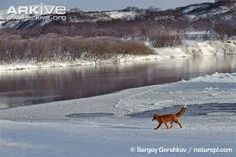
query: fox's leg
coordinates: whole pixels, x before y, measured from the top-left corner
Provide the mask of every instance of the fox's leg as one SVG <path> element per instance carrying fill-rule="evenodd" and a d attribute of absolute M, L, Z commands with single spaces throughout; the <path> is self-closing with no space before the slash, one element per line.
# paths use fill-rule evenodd
<path fill-rule="evenodd" d="M 165 124 L 167 129 L 169 129 L 168 125 L 167 124 L 166 122 Z"/>
<path fill-rule="evenodd" d="M 180 127 L 181 128 L 182 128 L 181 124 L 177 121 L 174 123 L 177 123 Z"/>
<path fill-rule="evenodd" d="M 173 122 L 170 122 L 171 126 L 170 125 L 170 130 L 173 126 Z"/>
<path fill-rule="evenodd" d="M 160 124 L 155 128 L 153 129 L 156 130 L 160 127 L 162 123 L 158 123 Z"/>

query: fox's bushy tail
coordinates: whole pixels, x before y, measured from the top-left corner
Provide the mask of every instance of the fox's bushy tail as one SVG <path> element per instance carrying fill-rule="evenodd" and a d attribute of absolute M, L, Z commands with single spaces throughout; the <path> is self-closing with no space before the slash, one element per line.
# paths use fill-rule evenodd
<path fill-rule="evenodd" d="M 183 115 L 187 109 L 187 107 L 185 106 L 183 106 L 180 111 L 176 113 L 176 116 L 179 117 Z"/>

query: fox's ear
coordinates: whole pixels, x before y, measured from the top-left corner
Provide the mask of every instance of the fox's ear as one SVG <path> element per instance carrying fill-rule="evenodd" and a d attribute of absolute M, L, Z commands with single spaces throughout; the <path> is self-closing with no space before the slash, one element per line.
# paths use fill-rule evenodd
<path fill-rule="evenodd" d="M 154 121 L 156 116 L 155 115 L 154 113 L 152 121 Z"/>

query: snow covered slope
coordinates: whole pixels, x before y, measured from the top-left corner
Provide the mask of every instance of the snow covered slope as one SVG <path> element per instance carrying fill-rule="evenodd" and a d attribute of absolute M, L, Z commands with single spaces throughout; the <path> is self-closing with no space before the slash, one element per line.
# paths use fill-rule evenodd
<path fill-rule="evenodd" d="M 230 18 L 232 18 L 232 16 L 235 16 L 236 3 L 234 2 L 225 2 L 221 3 L 209 3 L 195 4 L 184 7 L 178 8 L 176 8 L 189 18 L 193 20 L 195 18 L 209 18 L 219 16 Z"/>
<path fill-rule="evenodd" d="M 43 26 L 50 23 L 53 20 L 48 21 L 46 17 L 49 17 L 55 14 L 55 13 L 50 14 L 52 15 L 48 15 L 45 13 L 40 13 L 40 15 L 36 15 L 34 14 L 30 15 L 22 13 L 23 14 L 7 14 L 7 9 L 4 9 L 0 10 L 0 28 L 27 28 L 35 26 L 36 22 L 38 26 Z M 49 5 L 42 5 L 45 7 L 49 10 L 53 10 L 51 9 L 55 6 Z M 41 5 L 30 5 L 27 7 L 36 7 Z M 38 16 L 41 16 L 45 18 L 43 19 L 37 19 Z M 18 10 L 19 7 L 14 8 L 17 10 Z"/>
<path fill-rule="evenodd" d="M 58 23 L 65 24 L 69 23 L 88 22 L 106 21 L 117 20 L 121 20 L 128 21 L 136 19 L 137 20 L 156 20 L 165 19 L 176 20 L 187 19 L 191 21 L 195 21 L 201 19 L 207 19 L 211 20 L 212 18 L 216 18 L 225 19 L 229 21 L 236 22 L 236 2 L 224 2 L 222 3 L 209 3 L 195 4 L 187 6 L 169 10 L 164 10 L 164 11 L 156 9 L 129 9 L 109 11 L 102 11 L 84 12 L 78 9 L 72 9 L 66 13 L 66 19 L 68 20 L 64 21 L 57 20 L 55 21 L 53 20 L 43 25 L 40 23 L 43 21 L 33 20 L 27 21 L 27 25 L 25 24 L 26 20 L 20 20 L 15 22 L 15 28 L 27 28 L 31 27 L 44 26 L 50 24 Z M 5 28 L 12 26 L 14 27 L 12 21 L 5 20 L 4 24 L 1 25 Z"/>

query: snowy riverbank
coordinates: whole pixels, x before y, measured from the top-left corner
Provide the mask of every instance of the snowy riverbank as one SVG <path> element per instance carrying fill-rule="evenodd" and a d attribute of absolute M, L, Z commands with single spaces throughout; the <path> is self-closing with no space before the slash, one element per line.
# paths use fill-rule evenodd
<path fill-rule="evenodd" d="M 160 147 L 171 148 L 176 147 L 186 149 L 188 153 L 170 152 L 168 153 L 158 152 L 158 154 L 151 153 L 155 156 L 235 156 L 235 150 L 232 152 L 220 152 L 196 153 L 197 148 L 235 148 L 236 107 L 236 74 L 222 74 L 216 73 L 209 76 L 204 76 L 193 79 L 189 81 L 182 81 L 174 83 L 130 89 L 115 93 L 95 97 L 64 101 L 0 110 L 1 149 L 0 156 L 8 156 L 12 157 L 27 156 L 67 156 L 71 157 L 76 156 L 109 156 L 151 156 L 146 153 L 137 152 L 140 147 L 145 148 L 156 148 L 160 149 Z M 157 131 L 152 130 L 156 125 L 151 119 L 153 113 L 173 113 L 179 110 L 180 106 L 176 106 L 184 103 L 188 104 L 188 111 L 180 120 L 183 126 L 183 130 L 174 125 L 174 129 L 168 130 L 163 127 Z"/>
<path fill-rule="evenodd" d="M 29 69 L 48 68 L 56 67 L 79 66 L 92 66 L 106 64 L 125 64 L 139 62 L 155 61 L 176 59 L 181 58 L 187 58 L 205 56 L 211 56 L 236 55 L 236 40 L 229 40 L 227 41 L 207 41 L 203 42 L 195 41 L 184 41 L 182 46 L 176 47 L 153 48 L 154 54 L 146 55 L 116 55 L 108 59 L 85 59 L 82 57 L 73 61 L 63 62 L 59 61 L 55 61 L 43 63 L 39 63 L 32 61 L 28 61 L 27 63 L 17 62 L 10 64 L 0 64 L 0 71 L 17 70 Z M 150 47 L 149 43 L 145 44 Z"/>

